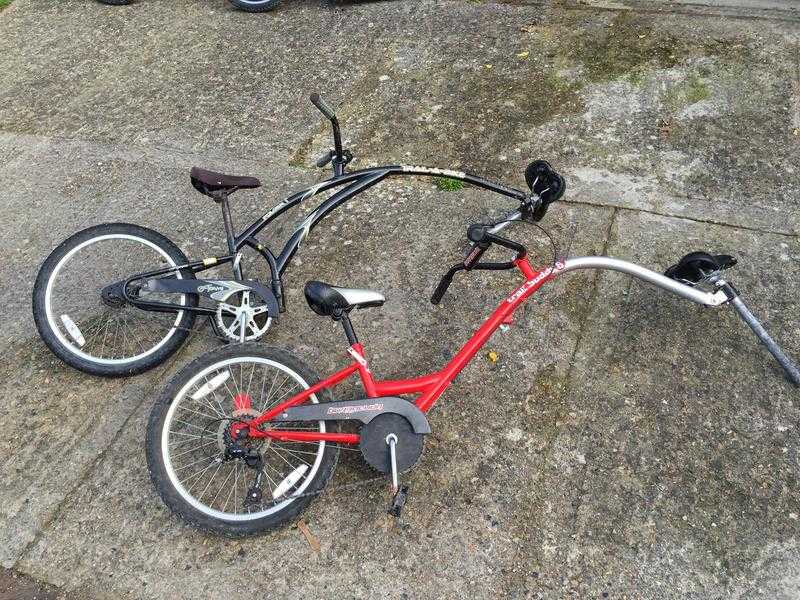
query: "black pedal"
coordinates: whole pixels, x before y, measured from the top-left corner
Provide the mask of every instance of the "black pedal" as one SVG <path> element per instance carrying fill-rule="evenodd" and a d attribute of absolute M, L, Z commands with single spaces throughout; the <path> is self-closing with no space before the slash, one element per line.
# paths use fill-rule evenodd
<path fill-rule="evenodd" d="M 401 516 L 402 510 L 407 500 L 409 489 L 407 485 L 401 485 L 393 497 L 388 513 L 397 518 Z"/>

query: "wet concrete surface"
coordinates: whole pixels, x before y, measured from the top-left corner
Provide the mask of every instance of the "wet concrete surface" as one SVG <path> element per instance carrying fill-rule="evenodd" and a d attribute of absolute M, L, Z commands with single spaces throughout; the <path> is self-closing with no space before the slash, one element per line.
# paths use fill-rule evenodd
<path fill-rule="evenodd" d="M 76 0 L 57 3 L 18 0 L 0 16 L 0 157 L 2 252 L 2 379 L 0 489 L 0 557 L 4 566 L 59 587 L 56 592 L 94 598 L 219 598 L 259 584 L 264 597 L 517 598 L 797 598 L 800 594 L 797 389 L 789 385 L 733 312 L 698 308 L 615 273 L 580 272 L 559 279 L 519 312 L 513 328 L 490 339 L 497 363 L 480 354 L 435 406 L 425 455 L 408 478 L 412 493 L 402 530 L 386 520 L 384 488 L 374 486 L 327 495 L 303 517 L 322 547 L 316 553 L 294 526 L 250 540 L 228 541 L 200 534 L 169 515 L 149 483 L 142 440 L 150 403 L 171 373 L 215 343 L 203 328 L 170 362 L 145 375 L 117 382 L 91 378 L 62 365 L 37 338 L 30 313 L 30 291 L 40 262 L 60 240 L 83 226 L 109 221 L 129 221 L 156 228 L 196 258 L 224 250 L 218 207 L 189 186 L 187 170 L 194 164 L 262 178 L 264 189 L 234 196 L 237 223 L 252 221 L 285 195 L 324 177 L 309 165 L 329 145 L 327 128 L 305 97 L 319 90 L 335 104 L 357 166 L 405 163 L 466 168 L 521 187 L 527 161 L 544 157 L 566 176 L 569 191 L 541 223 L 570 255 L 605 253 L 661 270 L 692 249 L 733 253 L 741 261 L 730 277 L 789 353 L 800 357 L 799 290 L 800 23 L 792 3 L 522 2 L 423 1 L 328 4 L 298 0 L 264 16 L 239 13 L 220 0 L 146 0 L 121 9 Z M 389 378 L 441 366 L 516 282 L 508 273 L 457 277 L 439 308 L 427 301 L 440 276 L 461 254 L 466 226 L 513 207 L 476 189 L 443 192 L 429 180 L 399 179 L 378 186 L 331 215 L 310 236 L 285 275 L 289 307 L 265 341 L 292 349 L 321 373 L 345 362 L 341 331 L 306 308 L 301 285 L 312 278 L 385 292 L 387 305 L 359 313 L 353 320 L 377 373 Z M 540 265 L 551 259 L 547 240 L 533 229 L 515 225 L 512 235 L 530 245 Z M 312 204 L 293 211 L 263 237 L 275 248 Z M 347 456 L 337 471 L 333 485 L 370 476 L 356 456 Z"/>

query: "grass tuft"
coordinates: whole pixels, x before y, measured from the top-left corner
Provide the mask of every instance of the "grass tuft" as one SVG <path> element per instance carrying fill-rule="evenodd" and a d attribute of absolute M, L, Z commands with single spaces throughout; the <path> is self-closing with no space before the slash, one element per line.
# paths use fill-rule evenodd
<path fill-rule="evenodd" d="M 444 191 L 456 191 L 461 190 L 464 186 L 464 182 L 460 180 L 446 177 L 437 177 L 434 181 L 438 189 Z"/>

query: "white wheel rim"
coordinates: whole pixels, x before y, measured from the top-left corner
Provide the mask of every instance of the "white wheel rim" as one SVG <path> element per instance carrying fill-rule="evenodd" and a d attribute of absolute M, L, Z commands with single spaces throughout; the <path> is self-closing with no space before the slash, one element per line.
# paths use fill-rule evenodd
<path fill-rule="evenodd" d="M 48 280 L 45 292 L 45 311 L 48 324 L 51 330 L 62 345 L 73 354 L 83 359 L 97 364 L 110 365 L 117 365 L 135 362 L 152 354 L 160 349 L 175 334 L 177 325 L 183 315 L 183 311 L 176 312 L 176 318 L 171 328 L 161 341 L 148 350 L 132 357 L 118 359 L 96 357 L 82 351 L 71 342 L 63 335 L 54 317 L 51 304 L 52 288 L 58 274 L 70 258 L 80 250 L 100 241 L 111 239 L 124 239 L 142 243 L 154 250 L 165 259 L 170 266 L 177 266 L 170 256 L 159 246 L 143 238 L 127 234 L 108 234 L 95 237 L 85 241 L 69 251 L 56 265 Z M 186 295 L 180 295 L 179 305 L 186 305 Z M 177 271 L 176 277 L 182 280 L 182 275 Z"/>
<path fill-rule="evenodd" d="M 198 501 L 183 485 L 175 473 L 169 453 L 169 442 L 170 426 L 180 403 L 186 398 L 187 392 L 209 373 L 227 366 L 244 362 L 251 362 L 272 366 L 286 373 L 305 389 L 310 387 L 302 377 L 287 366 L 269 359 L 255 356 L 242 356 L 224 360 L 215 363 L 196 374 L 183 386 L 173 398 L 163 424 L 161 435 L 161 459 L 171 484 L 184 501 L 200 512 L 215 519 L 240 522 L 256 520 L 276 513 L 285 508 L 298 498 L 290 497 L 262 511 L 241 514 L 224 512 L 212 508 Z M 313 465 L 304 476 L 303 483 L 292 492 L 292 496 L 302 494 L 307 488 L 318 472 L 323 458 L 326 442 L 320 441 Z M 324 433 L 326 430 L 324 421 L 319 421 L 319 431 Z M 317 395 L 311 395 L 309 399 L 312 403 L 318 403 Z"/>

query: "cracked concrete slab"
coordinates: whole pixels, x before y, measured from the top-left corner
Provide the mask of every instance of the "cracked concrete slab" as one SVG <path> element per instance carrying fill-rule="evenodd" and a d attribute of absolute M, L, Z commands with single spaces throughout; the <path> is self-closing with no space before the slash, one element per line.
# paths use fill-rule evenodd
<path fill-rule="evenodd" d="M 118 142 L 135 142 L 183 151 L 219 152 L 249 157 L 283 155 L 298 143 L 298 137 L 318 126 L 318 117 L 305 107 L 308 91 L 320 88 L 345 90 L 357 82 L 368 63 L 356 63 L 349 69 L 336 68 L 342 56 L 379 53 L 380 31 L 367 22 L 366 16 L 319 9 L 310 3 L 299 3 L 294 13 L 276 12 L 266 21 L 232 9 L 226 2 L 140 2 L 123 11 L 75 0 L 60 3 L 22 2 L 5 16 L 0 50 L 5 60 L 16 64 L 0 73 L 0 130 Z M 57 44 L 58 65 L 51 62 Z M 335 46 L 338 53 L 325 52 Z"/>
<path fill-rule="evenodd" d="M 515 569 L 514 551 L 519 523 L 508 517 L 520 509 L 518 494 L 506 491 L 522 481 L 525 488 L 536 481 L 536 438 L 519 443 L 519 410 L 533 382 L 548 388 L 562 387 L 578 333 L 579 315 L 586 310 L 590 278 L 579 277 L 559 282 L 517 317 L 517 326 L 490 341 L 501 358 L 494 364 L 483 353 L 457 380 L 431 416 L 435 434 L 429 438 L 424 459 L 408 480 L 414 492 L 408 508 L 409 531 L 390 528 L 383 508 L 385 489 L 375 486 L 331 494 L 315 504 L 304 518 L 322 545 L 322 554 L 314 555 L 299 532 L 291 529 L 233 544 L 190 531 L 169 515 L 150 486 L 141 443 L 148 407 L 143 405 L 123 436 L 110 447 L 95 473 L 65 504 L 61 512 L 17 566 L 68 589 L 79 588 L 91 573 L 104 581 L 99 598 L 136 595 L 190 598 L 206 593 L 235 593 L 246 574 L 270 564 L 270 587 L 275 596 L 291 596 L 298 585 L 292 574 L 302 570 L 309 589 L 325 595 L 408 597 L 459 596 L 468 580 L 479 597 L 492 597 L 504 569 Z M 323 272 L 355 285 L 371 285 L 385 291 L 388 301 L 381 310 L 366 311 L 353 318 L 355 326 L 370 355 L 373 370 L 386 376 L 400 376 L 443 363 L 445 358 L 513 284 L 508 277 L 478 275 L 457 280 L 442 307 L 433 310 L 427 299 L 443 266 L 436 257 L 459 253 L 468 219 L 496 211 L 481 193 L 445 194 L 431 185 L 414 185 L 353 204 L 349 215 L 342 213 L 305 249 L 315 260 L 293 265 L 290 274 L 302 281 Z M 318 370 L 330 369 L 343 361 L 343 338 L 340 331 L 302 306 L 298 285 L 291 285 L 290 306 L 301 314 L 274 329 L 270 343 L 294 348 Z M 580 253 L 600 252 L 611 210 L 568 206 L 550 221 L 556 233 L 569 228 L 571 222 L 583 223 L 572 245 Z M 409 247 L 405 220 L 414 216 L 392 210 L 392 199 L 398 208 L 413 201 L 441 207 L 424 221 L 413 219 L 414 230 L 420 233 L 415 247 Z M 408 551 L 421 545 L 439 568 L 397 587 L 413 556 Z M 367 469 L 348 453 L 333 485 L 371 476 Z M 557 397 L 545 410 L 558 412 L 564 409 Z M 77 548 L 66 542 L 80 535 L 86 541 Z M 200 339 L 185 352 L 193 355 L 204 342 Z M 535 243 L 535 236 L 521 228 L 519 235 Z M 447 337 L 431 334 L 442 330 L 453 331 Z M 346 243 L 357 237 L 360 245 Z"/>
<path fill-rule="evenodd" d="M 4 353 L 2 425 L 8 430 L 0 472 L 1 562 L 88 597 L 153 598 L 241 593 L 241 579 L 270 569 L 269 588 L 284 596 L 513 597 L 794 598 L 798 593 L 797 396 L 733 314 L 698 309 L 613 274 L 578 273 L 557 282 L 519 314 L 515 328 L 490 340 L 499 362 L 479 356 L 432 412 L 434 432 L 420 467 L 412 472 L 408 531 L 391 528 L 383 516 L 384 490 L 370 487 L 333 495 L 313 504 L 305 519 L 323 547 L 315 554 L 295 528 L 238 543 L 202 536 L 168 515 L 148 482 L 141 441 L 149 403 L 164 379 L 192 357 L 216 344 L 203 328 L 163 371 L 114 383 L 85 377 L 59 364 L 35 337 L 27 296 L 40 261 L 65 236 L 83 226 L 109 220 L 133 221 L 163 231 L 194 257 L 222 250 L 218 208 L 190 188 L 186 171 L 193 164 L 262 178 L 264 189 L 234 196 L 238 223 L 257 217 L 283 196 L 322 177 L 308 166 L 329 143 L 327 128 L 304 98 L 317 89 L 339 105 L 344 132 L 362 167 L 380 162 L 463 166 L 520 186 L 526 161 L 544 156 L 567 176 L 568 194 L 543 223 L 572 254 L 608 252 L 661 270 L 690 249 L 728 250 L 741 259 L 733 280 L 790 353 L 800 355 L 796 299 L 799 261 L 797 196 L 798 25 L 790 7 L 714 8 L 653 2 L 581 3 L 423 1 L 326 4 L 297 0 L 266 16 L 237 13 L 222 0 L 147 0 L 122 9 L 73 0 L 56 4 L 19 0 L 0 16 L 0 180 L 13 183 L 0 204 L 0 250 L 13 260 L 0 267 Z M 306 309 L 301 290 L 308 278 L 379 289 L 389 298 L 383 309 L 361 312 L 355 323 L 377 371 L 392 378 L 441 365 L 513 283 L 507 275 L 459 277 L 438 309 L 427 300 L 443 271 L 461 255 L 466 226 L 512 207 L 478 190 L 444 192 L 425 180 L 393 180 L 376 187 L 327 219 L 313 232 L 286 273 L 289 310 L 268 335 L 267 343 L 291 347 L 321 372 L 340 364 L 341 332 Z M 534 230 L 514 227 L 542 264 L 551 259 L 547 241 Z M 369 475 L 355 455 L 344 460 L 335 484 Z M 276 245 L 302 214 L 297 209 L 264 238 Z"/>
<path fill-rule="evenodd" d="M 532 490 L 531 501 L 516 518 L 529 527 L 518 558 L 537 565 L 535 578 L 528 573 L 509 578 L 508 584 L 523 592 L 557 595 L 566 588 L 578 597 L 598 597 L 604 590 L 612 597 L 669 597 L 673 593 L 685 598 L 796 597 L 800 565 L 796 542 L 800 504 L 796 491 L 797 392 L 775 370 L 771 361 L 732 310 L 699 308 L 614 273 L 602 273 L 575 362 L 574 381 L 566 401 L 571 411 L 562 423 L 545 458 L 541 484 Z M 692 246 L 720 251 L 736 248 L 741 264 L 729 275 L 758 314 L 768 321 L 787 349 L 796 355 L 800 349 L 796 298 L 787 291 L 786 282 L 796 277 L 799 247 L 796 240 L 623 210 L 615 218 L 608 255 L 622 255 L 656 268 Z"/>
<path fill-rule="evenodd" d="M 6 399 L 0 417 L 9 426 L 2 442 L 2 450 L 5 457 L 0 468 L 1 480 L 0 495 L 3 499 L 0 516 L 3 526 L 0 532 L 0 560 L 4 566 L 12 566 L 26 548 L 55 514 L 60 504 L 86 475 L 92 464 L 117 434 L 135 407 L 152 394 L 153 384 L 148 385 L 158 374 L 132 382 L 118 382 L 92 386 L 82 374 L 69 371 L 57 364 L 41 343 L 27 343 L 5 348 L 6 361 L 2 373 L 2 391 Z M 47 439 L 47 443 L 31 443 L 36 438 Z"/>
<path fill-rule="evenodd" d="M 458 3 L 448 6 L 449 26 L 435 35 L 451 52 L 444 53 L 427 43 L 444 11 L 440 5 L 427 5 L 422 25 L 406 24 L 405 35 L 388 48 L 389 63 L 373 76 L 374 89 L 360 98 L 337 95 L 355 149 L 370 162 L 398 161 L 439 164 L 442 160 L 505 178 L 517 178 L 533 155 L 547 157 L 563 167 L 575 189 L 570 199 L 633 208 L 705 220 L 711 212 L 721 222 L 787 233 L 797 233 L 797 199 L 800 177 L 794 158 L 800 146 L 793 123 L 796 100 L 798 25 L 779 22 L 744 22 L 664 14 L 656 22 L 649 14 L 551 10 L 546 7 L 492 6 L 492 27 L 485 27 L 488 8 L 484 4 Z M 328 143 L 325 131 L 319 131 L 310 147 L 317 153 Z"/>

